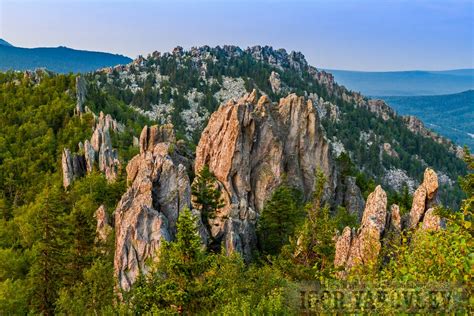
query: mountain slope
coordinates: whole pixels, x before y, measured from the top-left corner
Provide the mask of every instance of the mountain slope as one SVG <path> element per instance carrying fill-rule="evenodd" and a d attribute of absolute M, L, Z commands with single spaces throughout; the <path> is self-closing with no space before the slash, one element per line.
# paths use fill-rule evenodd
<path fill-rule="evenodd" d="M 450 187 L 454 179 L 465 172 L 465 165 L 456 155 L 456 148 L 449 140 L 439 137 L 432 137 L 422 129 L 409 129 L 406 121 L 380 100 L 371 100 L 358 93 L 351 92 L 336 83 L 332 75 L 308 65 L 303 54 L 296 52 L 287 53 L 284 49 L 275 50 L 270 47 L 255 46 L 244 50 L 234 46 L 228 46 L 212 48 L 206 46 L 185 51 L 179 46 L 170 53 L 155 52 L 144 58 L 139 58 L 130 64 L 101 70 L 87 76 L 91 98 L 101 94 L 106 100 L 100 106 L 90 103 L 93 111 L 113 112 L 111 104 L 122 104 L 146 116 L 160 124 L 171 123 L 176 127 L 178 136 L 196 145 L 211 113 L 222 103 L 230 99 L 237 100 L 244 94 L 256 89 L 259 95 L 266 95 L 273 101 L 293 93 L 308 97 L 318 112 L 327 137 L 330 141 L 334 159 L 346 152 L 359 171 L 392 189 L 399 189 L 405 184 L 414 191 L 426 166 L 431 166 L 441 173 L 442 183 Z M 359 184 L 367 190 L 367 183 L 360 179 Z M 452 193 L 449 199 L 457 200 L 460 196 Z"/>
<path fill-rule="evenodd" d="M 405 96 L 428 95 L 439 95 L 457 93 L 474 88 L 474 69 L 461 69 L 459 70 L 437 71 L 411 71 L 389 72 L 368 72 L 337 70 L 327 70 L 334 75 L 337 82 L 354 91 L 359 91 L 365 95 L 376 96 Z"/>
<path fill-rule="evenodd" d="M 104 67 L 131 62 L 130 58 L 120 55 L 116 55 L 107 53 L 78 50 L 71 49 L 66 47 L 30 48 L 22 48 L 9 45 L 3 44 L 0 45 L 0 71 L 15 70 L 33 70 L 37 68 L 46 68 L 49 70 L 61 73 L 76 72 L 89 72 Z"/>
<path fill-rule="evenodd" d="M 424 121 L 428 127 L 443 135 L 451 139 L 460 145 L 467 145 L 474 150 L 474 90 L 469 90 L 462 93 L 436 96 L 397 96 L 381 97 L 391 106 L 401 114 L 406 115 L 413 115 L 418 117 Z"/>

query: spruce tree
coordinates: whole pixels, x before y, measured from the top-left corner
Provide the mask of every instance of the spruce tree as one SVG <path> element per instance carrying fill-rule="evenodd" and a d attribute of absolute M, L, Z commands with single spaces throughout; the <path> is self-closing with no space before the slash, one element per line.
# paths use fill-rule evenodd
<path fill-rule="evenodd" d="M 64 246 L 64 222 L 63 218 L 65 210 L 64 197 L 62 189 L 57 186 L 51 186 L 47 185 L 37 199 L 33 206 L 37 219 L 37 231 L 39 234 L 39 238 L 33 247 L 35 257 L 31 270 L 34 298 L 34 302 L 37 311 L 45 315 L 51 315 L 54 311 L 54 303 L 57 297 L 57 292 L 61 284 L 63 273 L 65 269 L 64 264 L 65 251 Z"/>
<path fill-rule="evenodd" d="M 304 214 L 304 210 L 302 206 L 302 195 L 300 191 L 291 187 L 284 183 L 277 188 L 273 193 L 270 199 L 266 202 L 260 218 L 257 229 L 260 247 L 265 254 L 275 255 L 279 253 L 282 246 L 289 242 L 289 237 L 294 234 L 296 227 L 301 224 Z"/>
<path fill-rule="evenodd" d="M 196 178 L 192 185 L 192 194 L 194 197 L 194 203 L 198 208 L 200 212 L 202 222 L 210 233 L 211 228 L 208 220 L 215 218 L 217 210 L 224 206 L 223 200 L 221 198 L 221 191 L 218 189 L 217 180 L 214 174 L 210 170 L 206 164 L 196 176 Z M 215 245 L 216 241 L 211 237 L 211 241 L 210 250 L 219 251 L 219 245 Z"/>
<path fill-rule="evenodd" d="M 193 313 L 202 308 L 212 294 L 212 290 L 205 276 L 206 271 L 211 268 L 210 258 L 201 247 L 201 241 L 197 231 L 196 220 L 189 209 L 185 209 L 180 215 L 177 222 L 177 233 L 175 242 L 162 242 L 159 255 L 160 260 L 155 266 L 151 276 L 147 277 L 142 276 L 127 297 L 136 313 L 141 313 L 156 310 L 171 312 Z"/>

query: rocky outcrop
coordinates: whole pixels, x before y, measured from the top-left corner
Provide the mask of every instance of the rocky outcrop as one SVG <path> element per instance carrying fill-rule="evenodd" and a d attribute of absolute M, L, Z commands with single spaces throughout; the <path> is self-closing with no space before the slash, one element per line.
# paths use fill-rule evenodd
<path fill-rule="evenodd" d="M 280 75 L 277 72 L 273 71 L 272 70 L 270 77 L 269 76 L 269 81 L 272 91 L 276 94 L 280 94 L 282 90 L 282 84 L 280 79 Z"/>
<path fill-rule="evenodd" d="M 114 181 L 117 177 L 120 166 L 120 162 L 118 158 L 118 153 L 116 149 L 112 148 L 112 144 L 110 132 L 122 132 L 124 127 L 116 121 L 108 114 L 106 116 L 102 111 L 98 117 L 94 115 L 95 124 L 90 141 L 86 139 L 83 146 L 81 142 L 78 146 L 79 152 L 72 155 L 68 149 L 64 149 L 62 158 L 63 180 L 63 184 L 65 188 L 69 187 L 74 180 L 83 176 L 87 173 L 91 173 L 96 166 L 106 177 L 109 182 Z M 72 167 L 69 169 L 69 160 Z"/>
<path fill-rule="evenodd" d="M 401 217 L 400 210 L 397 205 L 392 205 L 389 214 L 386 210 L 387 204 L 387 197 L 383 189 L 379 186 L 369 195 L 364 212 L 360 228 L 356 233 L 354 229 L 346 227 L 340 236 L 336 236 L 336 250 L 334 263 L 336 268 L 342 269 L 338 275 L 343 278 L 347 271 L 358 265 L 369 265 L 375 262 L 380 252 L 382 244 L 386 245 L 400 236 L 400 232 L 406 229 L 413 229 L 418 227 L 421 222 L 421 229 L 428 230 L 438 230 L 443 227 L 443 223 L 440 217 L 435 214 L 435 206 L 437 202 L 438 179 L 434 170 L 427 168 L 424 174 L 424 178 L 423 182 L 415 192 L 412 207 L 407 219 Z"/>
<path fill-rule="evenodd" d="M 365 205 L 365 202 L 360 189 L 356 183 L 356 179 L 353 177 L 347 176 L 344 182 L 345 186 L 344 199 L 343 203 L 349 213 L 356 214 L 359 219 L 363 218 L 362 217 Z"/>
<path fill-rule="evenodd" d="M 458 146 L 454 144 L 448 139 L 425 127 L 424 123 L 416 117 L 411 115 L 409 116 L 403 116 L 402 118 L 407 128 L 414 133 L 433 140 L 434 141 L 447 147 L 451 153 L 455 154 L 459 159 L 463 159 L 464 153 L 462 147 Z"/>
<path fill-rule="evenodd" d="M 139 145 L 141 154 L 147 151 L 152 151 L 156 144 L 162 142 L 175 143 L 176 140 L 172 124 L 166 124 L 161 126 L 155 125 L 150 127 L 146 126 L 142 129 L 139 140 Z"/>
<path fill-rule="evenodd" d="M 97 222 L 96 229 L 96 233 L 97 235 L 96 240 L 99 242 L 106 242 L 111 234 L 113 230 L 113 227 L 104 205 L 101 205 L 96 211 L 94 214 L 94 218 L 95 217 Z"/>
<path fill-rule="evenodd" d="M 114 213 L 115 223 L 115 248 L 114 269 L 119 288 L 127 291 L 135 281 L 140 273 L 147 273 L 149 262 L 157 259 L 157 252 L 162 240 L 172 240 L 176 232 L 176 222 L 181 210 L 191 205 L 191 197 L 190 182 L 184 164 L 179 161 L 186 160 L 175 151 L 175 137 L 171 125 L 146 127 L 142 131 L 140 139 L 140 154 L 134 157 L 128 164 L 126 169 L 129 186 L 127 191 L 122 197 Z"/>
<path fill-rule="evenodd" d="M 390 143 L 383 143 L 383 145 L 382 147 L 384 152 L 391 157 L 395 158 L 399 158 L 399 156 L 397 152 L 393 149 Z"/>
<path fill-rule="evenodd" d="M 63 185 L 66 189 L 76 178 L 82 177 L 86 172 L 86 162 L 83 155 L 73 154 L 67 149 L 64 149 L 62 155 L 62 165 L 63 181 Z"/>
<path fill-rule="evenodd" d="M 375 190 L 368 197 L 360 227 L 358 231 L 346 227 L 341 236 L 337 237 L 335 259 L 334 261 L 336 268 L 344 268 L 348 270 L 357 265 L 369 265 L 375 263 L 381 248 L 381 240 L 386 226 L 387 216 L 387 195 L 381 186 L 377 186 Z"/>
<path fill-rule="evenodd" d="M 432 213 L 434 212 L 432 208 L 438 204 L 437 196 L 438 186 L 438 178 L 434 170 L 427 168 L 424 174 L 424 178 L 423 182 L 414 193 L 412 207 L 409 214 L 408 223 L 408 228 L 412 229 L 417 227 L 423 220 L 429 209 L 430 211 L 428 216 L 429 224 L 423 224 L 421 227 L 432 228 L 435 222 L 437 222 L 440 228 L 442 223 L 440 218 Z"/>
<path fill-rule="evenodd" d="M 225 205 L 218 213 L 217 217 L 211 221 L 212 235 L 217 241 L 223 241 L 228 251 L 238 251 L 248 259 L 256 245 L 255 232 L 255 225 L 258 214 L 263 208 L 264 203 L 286 175 L 289 184 L 301 189 L 307 199 L 313 191 L 315 171 L 319 168 L 325 173 L 329 181 L 325 197 L 331 196 L 334 191 L 335 171 L 330 154 L 330 148 L 319 125 L 319 118 L 311 101 L 293 94 L 281 99 L 278 104 L 273 104 L 265 95 L 257 101 L 256 90 L 236 102 L 230 101 L 221 107 L 211 116 L 208 124 L 203 132 L 196 151 L 195 169 L 198 173 L 206 164 L 215 175 L 222 188 Z"/>
<path fill-rule="evenodd" d="M 370 111 L 381 117 L 382 119 L 386 121 L 395 116 L 395 114 L 394 110 L 387 105 L 383 100 L 375 99 L 370 99 L 365 107 Z"/>
<path fill-rule="evenodd" d="M 86 97 L 87 90 L 86 83 L 85 79 L 81 76 L 77 76 L 76 79 L 76 109 L 75 111 L 77 115 L 84 113 L 84 105 Z"/>

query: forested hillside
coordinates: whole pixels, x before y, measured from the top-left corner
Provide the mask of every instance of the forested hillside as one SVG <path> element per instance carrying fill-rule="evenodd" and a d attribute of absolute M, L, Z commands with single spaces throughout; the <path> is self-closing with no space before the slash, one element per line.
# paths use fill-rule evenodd
<path fill-rule="evenodd" d="M 336 157 L 342 152 L 347 152 L 351 160 L 360 171 L 393 189 L 401 190 L 406 184 L 412 192 L 421 180 L 421 174 L 428 165 L 442 173 L 442 185 L 448 189 L 460 175 L 465 173 L 464 163 L 455 154 L 460 150 L 447 140 L 431 139 L 409 129 L 402 117 L 395 115 L 392 109 L 382 102 L 370 100 L 359 94 L 347 90 L 336 83 L 332 75 L 316 69 L 308 64 L 302 54 L 258 46 L 243 50 L 234 46 L 228 46 L 212 48 L 205 46 L 186 51 L 178 47 L 171 53 L 154 52 L 146 58 L 140 57 L 129 65 L 103 69 L 88 76 L 92 91 L 98 89 L 106 92 L 108 96 L 161 123 L 173 123 L 179 136 L 196 144 L 209 116 L 220 104 L 232 98 L 236 100 L 243 94 L 256 88 L 259 94 L 264 94 L 274 101 L 291 93 L 308 96 L 316 107 L 334 151 Z M 449 189 L 451 199 L 442 198 L 445 203 L 456 206 L 461 196 L 459 188 Z"/>
<path fill-rule="evenodd" d="M 73 148 L 86 137 L 90 137 L 93 116 L 89 113 L 80 117 L 73 115 L 75 104 L 75 77 L 71 75 L 57 75 L 41 72 L 28 74 L 8 72 L 0 74 L 0 126 L 0 208 L 1 212 L 0 227 L 0 310 L 2 314 L 25 314 L 29 312 L 52 314 L 61 293 L 72 290 L 77 283 L 89 282 L 87 295 L 100 295 L 92 299 L 98 304 L 105 299 L 112 299 L 113 289 L 112 260 L 109 254 L 113 253 L 112 243 L 103 249 L 94 245 L 96 221 L 93 213 L 102 203 L 113 210 L 125 187 L 124 180 L 119 180 L 113 184 L 108 184 L 103 176 L 97 173 L 77 182 L 71 190 L 65 192 L 62 186 L 60 158 L 63 148 Z"/>
<path fill-rule="evenodd" d="M 306 282 L 351 291 L 363 288 L 374 293 L 384 284 L 390 296 L 397 293 L 400 283 L 425 295 L 431 293 L 430 282 L 452 282 L 458 285 L 449 307 L 458 312 L 469 312 L 468 297 L 472 296 L 472 228 L 473 184 L 472 173 L 465 174 L 474 168 L 471 156 L 466 154 L 466 163 L 456 157 L 449 142 L 443 143 L 413 132 L 385 104 L 368 100 L 336 85 L 330 76 L 307 65 L 301 54 L 258 48 L 243 51 L 237 48 L 204 49 L 160 55 L 155 53 L 134 63 L 81 76 L 56 74 L 45 71 L 0 73 L 0 314 L 86 315 L 131 314 L 296 314 L 300 312 L 325 312 L 330 308 L 323 304 L 301 306 L 301 292 Z M 378 313 L 433 312 L 432 305 L 409 307 L 401 296 L 398 305 L 364 301 L 363 306 Z M 413 189 L 401 182 L 400 187 L 385 185 L 388 170 L 401 169 L 413 182 Z M 343 252 L 346 241 L 358 246 L 359 259 Z M 361 198 L 360 214 L 351 210 L 347 198 Z M 106 170 L 111 156 L 118 172 L 111 177 Z M 72 172 L 71 183 L 63 182 L 66 172 Z M 65 156 L 70 151 L 72 164 Z M 453 182 L 464 175 L 459 184 Z"/>
<path fill-rule="evenodd" d="M 466 145 L 472 149 L 474 148 L 474 90 L 469 90 L 464 92 L 455 94 L 434 96 L 421 96 L 405 97 L 387 96 L 382 98 L 399 113 L 403 115 L 413 115 L 419 117 L 431 129 L 442 135 L 444 135 L 460 145 Z"/>

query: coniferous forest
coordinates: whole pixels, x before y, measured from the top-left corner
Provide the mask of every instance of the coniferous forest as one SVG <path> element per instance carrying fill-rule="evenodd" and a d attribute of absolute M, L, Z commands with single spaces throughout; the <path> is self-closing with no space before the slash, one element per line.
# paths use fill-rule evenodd
<path fill-rule="evenodd" d="M 139 137 L 142 126 L 156 124 L 152 119 L 131 109 L 127 104 L 146 109 L 146 105 L 173 100 L 178 115 L 186 101 L 183 92 L 199 83 L 198 75 L 178 72 L 176 65 L 163 62 L 159 67 L 179 88 L 168 89 L 166 84 L 158 91 L 145 81 L 143 91 L 132 96 L 125 90 L 111 91 L 112 85 L 102 89 L 89 86 L 86 104 L 90 110 L 80 115 L 76 113 L 76 75 L 62 75 L 41 71 L 29 76 L 19 72 L 0 73 L 0 314 L 86 315 L 131 314 L 297 314 L 304 310 L 322 314 L 337 306 L 337 296 L 308 298 L 303 290 L 306 283 L 329 289 L 352 291 L 360 289 L 373 294 L 383 288 L 391 304 L 366 294 L 359 303 L 376 313 L 394 313 L 405 312 L 430 313 L 448 305 L 452 312 L 468 313 L 473 309 L 471 303 L 474 256 L 472 216 L 474 201 L 474 161 L 468 152 L 464 162 L 439 155 L 439 144 L 408 133 L 398 118 L 383 125 L 369 110 L 356 110 L 334 99 L 345 114 L 335 130 L 327 118 L 322 121 L 327 137 L 343 139 L 354 155 L 340 155 L 336 162 L 343 177 L 354 177 L 366 201 L 379 183 L 377 175 L 383 171 L 385 160 L 418 176 L 423 174 L 424 165 L 411 165 L 410 151 L 422 145 L 430 165 L 442 165 L 452 174 L 459 174 L 457 196 L 451 200 L 456 207 L 436 207 L 436 214 L 445 222 L 445 228 L 436 230 L 410 229 L 383 238 L 381 251 L 375 260 L 347 269 L 335 266 L 336 246 L 335 238 L 347 226 L 357 229 L 362 221 L 343 204 L 331 203 L 323 196 L 329 180 L 323 172 L 316 171 L 312 193 L 308 196 L 285 176 L 265 202 L 256 226 L 257 243 L 249 261 L 237 252 L 228 253 L 217 237 L 210 234 L 205 248 L 198 232 L 200 223 L 210 232 L 211 224 L 226 203 L 223 188 L 208 166 L 199 171 L 189 170 L 188 175 L 193 183 L 191 192 L 194 211 L 184 207 L 177 218 L 175 238 L 161 241 L 158 251 L 159 260 L 147 262 L 147 273 L 141 273 L 128 292 L 118 288 L 114 272 L 114 232 L 98 238 L 96 211 L 102 205 L 110 218 L 130 183 L 124 166 L 140 151 L 133 139 Z M 97 167 L 83 177 L 78 178 L 65 190 L 60 156 L 65 148 L 81 152 L 77 144 L 92 137 L 95 117 L 101 110 L 123 124 L 125 130 L 111 133 L 112 144 L 122 162 L 114 181 L 109 181 Z M 390 133 L 399 131 L 400 147 L 404 148 L 398 158 L 386 157 L 379 159 L 379 153 L 350 147 L 358 143 L 349 141 L 355 130 L 368 126 L 377 134 L 393 137 Z M 255 85 L 268 92 L 268 70 L 246 57 L 228 67 L 238 76 L 246 77 L 249 92 Z M 420 300 L 442 282 L 452 292 L 449 303 L 444 296 L 429 298 L 430 305 L 408 306 L 399 288 L 415 290 Z M 187 135 L 178 116 L 172 114 L 172 122 L 177 128 L 178 147 L 174 149 L 192 158 L 200 130 Z M 388 204 L 398 204 L 402 215 L 409 213 L 414 195 L 405 187 L 401 190 L 388 190 Z M 219 88 L 205 84 L 201 104 L 211 113 L 219 106 L 212 94 Z M 217 64 L 207 69 L 217 79 L 223 71 Z M 369 172 L 364 172 L 363 163 L 373 167 Z M 326 90 L 317 90 L 324 96 Z"/>

